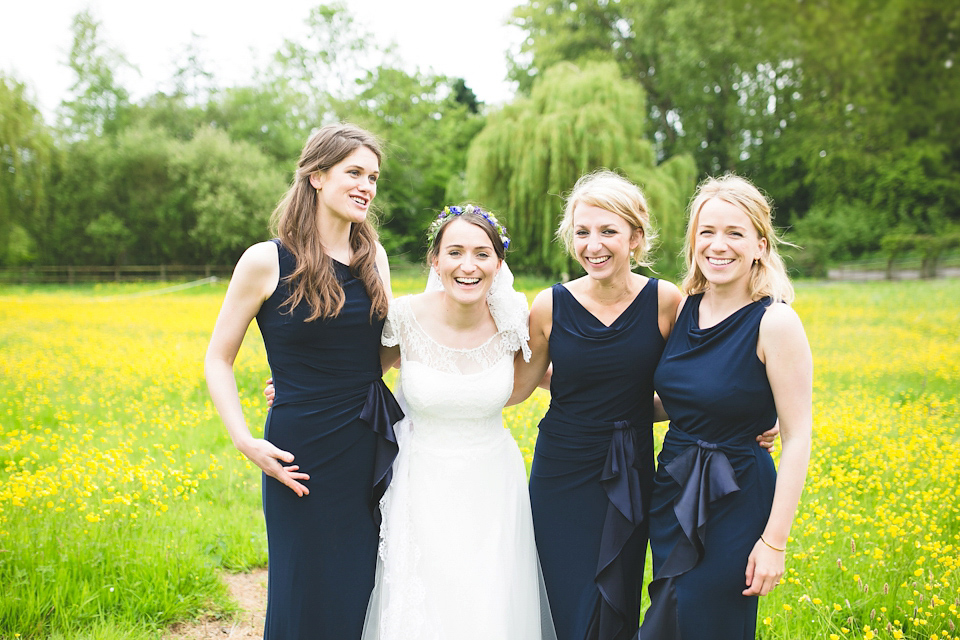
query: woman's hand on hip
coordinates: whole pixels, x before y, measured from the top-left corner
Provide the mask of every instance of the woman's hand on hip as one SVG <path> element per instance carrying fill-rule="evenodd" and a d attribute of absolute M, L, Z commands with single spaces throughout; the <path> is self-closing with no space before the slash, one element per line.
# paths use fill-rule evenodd
<path fill-rule="evenodd" d="M 309 475 L 299 471 L 299 466 L 290 464 L 295 460 L 293 454 L 280 449 L 265 439 L 252 439 L 243 446 L 238 446 L 241 452 L 264 472 L 288 487 L 300 497 L 310 494 L 309 489 L 300 482 L 309 480 Z"/>

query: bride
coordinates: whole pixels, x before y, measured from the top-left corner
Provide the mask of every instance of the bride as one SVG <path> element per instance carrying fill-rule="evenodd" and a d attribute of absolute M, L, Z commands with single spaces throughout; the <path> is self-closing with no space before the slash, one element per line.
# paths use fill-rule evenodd
<path fill-rule="evenodd" d="M 513 390 L 514 355 L 519 351 L 529 360 L 526 299 L 512 288 L 513 278 L 502 259 L 509 240 L 502 225 L 489 213 L 477 207 L 446 207 L 430 227 L 428 261 L 432 266 L 426 292 L 394 300 L 382 336 L 384 366 L 401 363 L 398 387 L 406 418 L 395 426 L 401 451 L 393 466 L 393 479 L 380 504 L 382 519 L 376 579 L 367 612 L 362 640 L 531 639 L 556 638 L 539 572 L 523 458 L 512 436 L 503 426 L 501 413 Z"/>

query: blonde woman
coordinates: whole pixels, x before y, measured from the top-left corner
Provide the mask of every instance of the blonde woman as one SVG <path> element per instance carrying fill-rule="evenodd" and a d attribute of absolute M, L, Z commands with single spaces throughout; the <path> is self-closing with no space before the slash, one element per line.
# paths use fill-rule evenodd
<path fill-rule="evenodd" d="M 539 293 L 533 304 L 530 319 L 531 363 L 517 362 L 518 375 L 512 403 L 527 397 L 552 363 L 551 406 L 541 421 L 530 477 L 530 490 L 536 540 L 558 640 L 629 640 L 637 634 L 648 531 L 647 515 L 654 477 L 652 424 L 655 416 L 653 374 L 674 324 L 681 294 L 674 284 L 632 272 L 632 266 L 647 264 L 655 236 L 645 197 L 636 185 L 612 171 L 602 170 L 581 177 L 568 197 L 557 235 L 587 275 Z M 776 436 L 771 432 L 759 437 L 768 448 Z M 656 419 L 665 419 L 658 408 Z"/>
<path fill-rule="evenodd" d="M 652 488 L 654 470 L 652 426 L 654 415 L 653 373 L 675 318 L 681 294 L 675 285 L 632 272 L 634 264 L 646 264 L 654 235 L 644 196 L 637 186 L 611 171 L 600 171 L 581 177 L 568 198 L 558 236 L 587 273 L 583 277 L 541 292 L 533 303 L 530 320 L 531 365 L 520 364 L 515 400 L 527 396 L 552 362 L 551 405 L 541 421 L 530 477 L 530 494 L 538 552 L 559 640 L 627 640 L 637 633 L 647 534 L 645 511 Z"/>
<path fill-rule="evenodd" d="M 272 640 L 360 638 L 368 599 L 374 580 L 378 539 L 377 504 L 389 479 L 389 470 L 397 449 L 390 425 L 403 415 L 381 379 L 380 338 L 390 299 L 389 271 L 386 256 L 367 215 L 377 189 L 381 157 L 380 145 L 370 133 L 351 125 L 329 125 L 312 136 L 302 151 L 293 184 L 273 216 L 278 238 L 249 247 L 239 260 L 227 291 L 206 356 L 206 375 L 211 395 L 236 448 L 263 470 L 263 506 L 267 528 L 269 561 L 268 602 L 264 638 Z M 248 325 L 255 317 L 262 333 L 277 394 L 260 440 L 253 437 L 245 424 L 232 367 Z"/>
<path fill-rule="evenodd" d="M 769 202 L 750 182 L 734 175 L 703 182 L 692 203 L 685 248 L 687 271 L 682 287 L 685 297 L 654 377 L 654 384 L 671 422 L 660 454 L 650 513 L 650 540 L 654 564 L 654 580 L 650 587 L 651 605 L 645 615 L 640 637 L 646 640 L 751 640 L 755 637 L 758 597 L 773 591 L 783 573 L 788 536 L 806 476 L 811 443 L 812 358 L 802 324 L 790 305 L 794 294 L 778 252 Z M 772 427 L 779 418 L 782 442 L 779 475 L 770 456 L 757 445 L 756 436 Z"/>

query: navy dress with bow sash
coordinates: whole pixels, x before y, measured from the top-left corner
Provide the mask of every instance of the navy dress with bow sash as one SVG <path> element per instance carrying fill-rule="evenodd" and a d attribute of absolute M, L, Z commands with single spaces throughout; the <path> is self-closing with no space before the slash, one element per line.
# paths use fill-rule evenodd
<path fill-rule="evenodd" d="M 291 291 L 284 279 L 295 268 L 295 257 L 277 239 L 281 280 L 275 292 L 263 303 L 257 316 L 277 394 L 266 421 L 264 438 L 292 454 L 301 471 L 311 475 L 304 483 L 311 493 L 301 498 L 274 478 L 263 475 L 262 492 L 268 542 L 268 601 L 264 635 L 265 640 L 359 640 L 374 579 L 379 538 L 378 503 L 389 481 L 390 466 L 398 450 L 392 426 L 403 414 L 381 377 L 379 349 L 383 320 L 370 317 L 371 301 L 361 280 L 355 278 L 348 266 L 332 260 L 332 267 L 345 293 L 345 305 L 336 317 L 305 322 L 309 307 L 304 301 L 291 312 L 283 304 Z"/>
<path fill-rule="evenodd" d="M 647 539 L 645 514 L 654 475 L 652 438 L 653 373 L 665 344 L 658 326 L 658 283 L 652 277 L 632 302 L 609 327 L 585 309 L 562 284 L 553 286 L 553 322 L 548 345 L 553 366 L 550 409 L 541 421 L 530 477 L 530 491 L 536 541 L 558 640 L 616 640 L 632 638 L 637 633 Z"/>
<path fill-rule="evenodd" d="M 650 586 L 651 605 L 645 614 L 640 636 L 644 640 L 751 640 L 755 639 L 758 597 L 743 596 L 748 557 L 766 524 L 772 504 L 777 474 L 771 457 L 754 439 L 773 426 L 778 418 L 765 367 L 756 354 L 760 322 L 770 301 L 766 298 L 743 307 L 712 327 L 699 328 L 700 294 L 688 298 L 671 333 L 655 375 L 655 387 L 671 420 L 660 455 L 649 519 L 655 578 Z"/>

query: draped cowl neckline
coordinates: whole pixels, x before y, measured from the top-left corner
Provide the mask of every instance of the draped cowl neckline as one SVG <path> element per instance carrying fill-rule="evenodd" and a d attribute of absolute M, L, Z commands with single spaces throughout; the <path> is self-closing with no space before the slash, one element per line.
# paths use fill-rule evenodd
<path fill-rule="evenodd" d="M 595 315 L 586 308 L 567 287 L 561 285 L 553 288 L 555 290 L 559 289 L 575 303 L 570 305 L 577 317 L 579 327 L 588 335 L 603 334 L 620 330 L 624 325 L 629 324 L 643 306 L 641 302 L 647 289 L 652 286 L 656 288 L 656 280 L 649 277 L 646 283 L 627 306 L 609 325 L 605 324 Z"/>
<path fill-rule="evenodd" d="M 736 310 L 712 326 L 701 329 L 699 325 L 700 305 L 704 294 L 700 293 L 688 298 L 687 304 L 691 304 L 691 317 L 688 327 L 688 334 L 692 344 L 700 345 L 717 340 L 722 340 L 727 333 L 738 330 L 739 320 L 742 316 L 748 313 L 759 305 L 769 304 L 771 298 L 765 297 L 751 302 Z"/>

